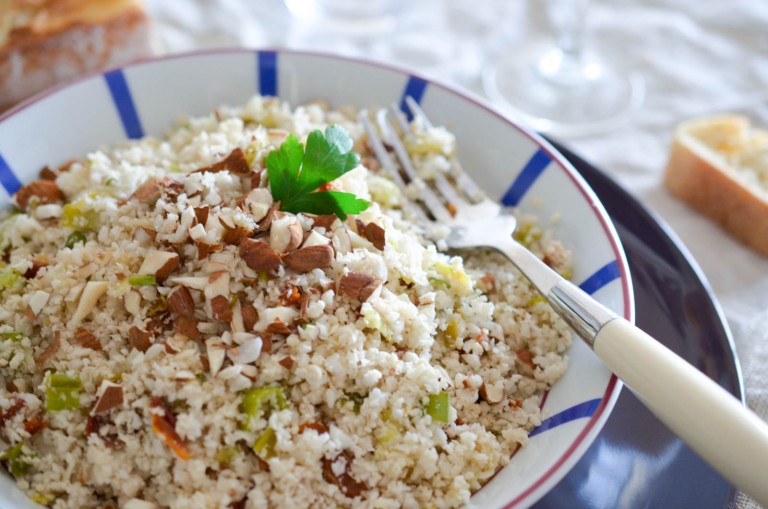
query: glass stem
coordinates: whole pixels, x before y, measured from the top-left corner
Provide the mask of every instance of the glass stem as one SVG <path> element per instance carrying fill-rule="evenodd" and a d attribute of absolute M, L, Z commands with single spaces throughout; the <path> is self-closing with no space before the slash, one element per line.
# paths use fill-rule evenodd
<path fill-rule="evenodd" d="M 584 80 L 584 50 L 585 46 L 587 14 L 590 0 L 549 0 L 547 6 L 549 19 L 555 34 L 556 48 L 544 56 L 539 66 L 539 71 L 549 79 L 564 84 L 578 82 Z"/>

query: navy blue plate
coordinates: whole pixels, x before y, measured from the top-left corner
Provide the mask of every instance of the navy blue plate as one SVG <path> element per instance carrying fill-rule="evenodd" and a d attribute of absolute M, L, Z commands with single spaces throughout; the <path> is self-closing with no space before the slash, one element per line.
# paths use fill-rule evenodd
<path fill-rule="evenodd" d="M 554 144 L 582 175 L 600 198 L 616 227 L 626 253 L 634 285 L 637 325 L 715 380 L 728 391 L 743 400 L 742 379 L 732 337 L 719 307 L 700 271 L 688 252 L 669 230 L 641 204 L 609 177 L 564 147 Z M 533 507 L 538 509 L 553 508 L 593 509 L 602 508 L 733 508 L 737 491 L 655 417 L 629 390 L 624 388 L 605 426 L 591 447 L 568 475 Z"/>

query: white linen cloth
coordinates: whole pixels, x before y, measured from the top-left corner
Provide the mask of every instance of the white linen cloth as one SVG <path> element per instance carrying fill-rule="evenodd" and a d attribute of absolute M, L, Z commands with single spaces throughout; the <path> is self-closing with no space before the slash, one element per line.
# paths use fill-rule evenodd
<path fill-rule="evenodd" d="M 712 223 L 672 197 L 660 183 L 675 124 L 693 116 L 722 112 L 745 112 L 760 125 L 768 127 L 768 3 L 757 0 L 735 0 L 727 2 L 699 2 L 688 0 L 595 0 L 588 15 L 588 46 L 609 58 L 620 54 L 621 62 L 644 75 L 648 93 L 642 109 L 625 125 L 610 132 L 561 141 L 618 181 L 672 227 L 700 265 L 722 306 L 733 333 L 743 372 L 748 406 L 766 420 L 768 414 L 768 260 L 738 243 Z M 400 13 L 399 27 L 392 33 L 364 39 L 330 33 L 324 25 L 293 19 L 281 0 L 148 0 L 148 8 L 156 23 L 156 34 L 161 51 L 170 53 L 201 48 L 228 46 L 309 48 L 363 56 L 410 66 L 422 73 L 482 95 L 480 71 L 501 50 L 514 49 L 537 35 L 552 35 L 539 0 L 485 0 L 476 3 L 447 0 L 416 0 Z M 741 494 L 736 507 L 745 509 L 759 506 Z"/>

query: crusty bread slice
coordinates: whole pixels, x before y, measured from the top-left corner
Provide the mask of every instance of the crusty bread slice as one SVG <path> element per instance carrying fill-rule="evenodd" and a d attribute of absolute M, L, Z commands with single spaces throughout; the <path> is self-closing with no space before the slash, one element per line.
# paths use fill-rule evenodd
<path fill-rule="evenodd" d="M 677 128 L 665 174 L 665 184 L 670 191 L 699 211 L 717 221 L 727 231 L 762 254 L 768 255 L 768 132 L 758 129 L 751 128 L 749 118 L 739 115 L 724 115 L 693 119 L 680 124 Z"/>
<path fill-rule="evenodd" d="M 0 111 L 48 87 L 92 71 L 102 70 L 152 54 L 150 23 L 141 0 L 0 0 Z"/>

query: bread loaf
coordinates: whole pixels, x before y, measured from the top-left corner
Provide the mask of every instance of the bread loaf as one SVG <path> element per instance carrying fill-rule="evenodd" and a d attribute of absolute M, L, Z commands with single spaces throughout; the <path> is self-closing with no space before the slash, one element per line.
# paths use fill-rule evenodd
<path fill-rule="evenodd" d="M 89 72 L 108 68 L 151 54 L 150 24 L 141 0 L 0 0 L 0 111 L 40 91 Z"/>
<path fill-rule="evenodd" d="M 669 160 L 665 173 L 665 183 L 670 191 L 699 211 L 717 221 L 722 227 L 744 243 L 763 254 L 768 255 L 768 131 L 751 128 L 749 118 L 738 115 L 723 115 L 695 119 L 682 123 L 676 131 Z"/>

